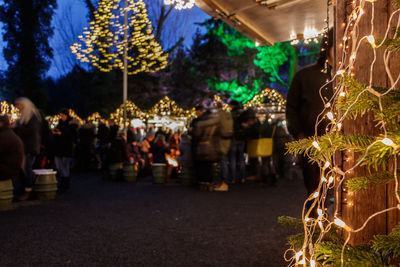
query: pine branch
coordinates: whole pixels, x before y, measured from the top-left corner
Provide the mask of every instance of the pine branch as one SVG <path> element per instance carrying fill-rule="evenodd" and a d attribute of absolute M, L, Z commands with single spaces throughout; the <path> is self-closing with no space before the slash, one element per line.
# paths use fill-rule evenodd
<path fill-rule="evenodd" d="M 356 192 L 360 191 L 365 190 L 370 186 L 375 185 L 373 186 L 379 185 L 386 184 L 394 180 L 394 177 L 393 172 L 384 172 L 380 173 L 376 173 L 369 176 L 352 178 L 346 181 L 346 186 L 352 191 Z M 400 175 L 400 171 L 398 171 L 398 175 Z"/>
<path fill-rule="evenodd" d="M 370 144 L 376 140 L 374 137 L 362 135 L 344 135 L 340 133 L 330 133 L 316 138 L 312 137 L 303 139 L 296 141 L 286 143 L 287 153 L 298 155 L 299 154 L 307 155 L 310 159 L 311 162 L 319 162 L 323 163 L 326 161 L 330 161 L 333 154 L 337 151 L 342 151 L 350 149 L 355 152 L 365 151 Z M 316 149 L 313 145 L 314 140 L 318 142 L 320 149 Z"/>
<path fill-rule="evenodd" d="M 392 231 L 389 235 L 378 235 L 374 236 L 374 238 L 372 242 L 372 249 L 376 252 L 382 254 L 380 255 L 385 255 L 391 259 L 392 261 L 395 260 L 398 262 L 400 257 L 400 225 L 395 226 Z"/>
<path fill-rule="evenodd" d="M 371 251 L 368 245 L 353 247 L 347 244 L 344 254 L 345 263 L 344 266 L 349 267 L 357 267 L 362 266 L 366 267 L 387 266 L 383 261 L 379 255 Z M 331 242 L 322 242 L 316 249 L 316 259 L 325 266 L 341 266 L 341 255 L 343 243 Z"/>
<path fill-rule="evenodd" d="M 304 233 L 300 233 L 298 234 L 292 235 L 288 237 L 288 239 L 287 243 L 292 249 L 296 250 L 296 251 L 301 249 L 302 248 L 305 236 Z"/>
<path fill-rule="evenodd" d="M 400 8 L 400 0 L 393 0 L 393 6 L 397 8 Z"/>
<path fill-rule="evenodd" d="M 291 228 L 300 230 L 304 228 L 303 223 L 301 219 L 296 218 L 288 216 L 279 216 L 278 219 L 278 223 L 283 226 L 286 226 Z"/>
<path fill-rule="evenodd" d="M 398 39 L 386 39 L 384 43 L 384 44 L 387 48 L 389 51 L 394 52 L 396 53 L 400 51 L 400 40 Z"/>
<path fill-rule="evenodd" d="M 359 82 L 349 75 L 345 75 L 342 81 L 347 88 L 349 88 L 348 92 L 346 92 L 345 96 L 339 96 L 336 108 L 343 113 L 349 109 L 346 118 L 351 119 L 355 119 L 360 116 L 365 115 L 368 111 L 373 112 L 378 125 L 382 126 L 382 119 L 385 123 L 387 128 L 391 131 L 399 130 L 400 109 L 397 107 L 400 100 L 400 91 L 396 90 L 393 90 L 381 98 L 381 103 L 384 108 L 383 112 L 380 111 L 379 106 L 379 98 L 373 94 L 365 90 L 368 86 Z M 373 86 L 373 89 L 379 93 L 384 93 L 388 91 L 388 88 L 379 87 Z"/>

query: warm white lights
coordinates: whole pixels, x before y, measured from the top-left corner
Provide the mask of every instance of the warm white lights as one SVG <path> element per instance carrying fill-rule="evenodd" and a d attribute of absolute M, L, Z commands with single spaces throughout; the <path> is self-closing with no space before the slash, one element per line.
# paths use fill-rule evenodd
<path fill-rule="evenodd" d="M 174 8 L 178 10 L 186 9 L 190 9 L 194 7 L 195 3 L 195 0 L 164 0 L 164 4 L 167 5 L 175 5 Z"/>
<path fill-rule="evenodd" d="M 394 144 L 392 140 L 388 138 L 385 138 L 381 140 L 382 143 L 388 146 L 392 146 Z"/>
<path fill-rule="evenodd" d="M 370 35 L 368 36 L 366 36 L 366 38 L 371 45 L 372 47 L 376 47 L 375 43 L 375 39 L 374 36 Z"/>
<path fill-rule="evenodd" d="M 313 146 L 319 150 L 321 149 L 317 141 L 314 141 L 312 144 Z"/>

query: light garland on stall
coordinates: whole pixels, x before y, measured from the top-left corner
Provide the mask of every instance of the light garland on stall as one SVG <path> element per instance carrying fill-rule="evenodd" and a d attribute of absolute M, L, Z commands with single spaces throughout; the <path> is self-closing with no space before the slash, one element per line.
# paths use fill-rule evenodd
<path fill-rule="evenodd" d="M 260 93 L 256 95 L 250 100 L 244 104 L 244 108 L 246 109 L 251 108 L 258 109 L 263 108 L 264 99 L 266 98 L 270 100 L 270 102 L 271 102 L 277 106 L 278 110 L 282 110 L 285 106 L 286 105 L 286 101 L 282 95 L 274 89 L 268 88 L 264 88 Z"/>
<path fill-rule="evenodd" d="M 128 6 L 124 8 L 120 6 L 120 0 L 102 0 L 99 4 L 99 8 L 94 13 L 94 21 L 91 20 L 89 28 L 84 28 L 83 35 L 78 36 L 80 43 L 76 42 L 70 48 L 73 54 L 82 62 L 89 63 L 104 72 L 108 72 L 115 68 L 124 70 L 123 57 L 125 44 L 124 39 L 124 24 L 120 22 L 124 15 L 126 9 L 129 19 L 128 30 L 127 46 L 128 52 L 127 58 L 128 64 L 127 68 L 129 76 L 142 72 L 155 72 L 166 67 L 168 54 L 165 54 L 160 44 L 155 40 L 150 20 L 148 18 L 146 7 L 143 0 L 128 0 Z"/>
<path fill-rule="evenodd" d="M 9 118 L 11 122 L 13 122 L 17 120 L 19 118 L 20 114 L 18 109 L 12 104 L 10 104 L 5 101 L 1 101 L 0 104 L 0 114 L 3 115 L 7 115 Z"/>
<path fill-rule="evenodd" d="M 164 4 L 167 5 L 174 5 L 174 8 L 178 10 L 186 9 L 190 9 L 194 7 L 195 3 L 195 0 L 164 0 Z"/>
<path fill-rule="evenodd" d="M 373 140 L 366 149 L 356 152 L 362 152 L 361 156 L 356 160 L 353 166 L 343 169 L 335 159 L 335 151 L 326 156 L 326 161 L 318 162 L 321 170 L 321 177 L 319 185 L 316 191 L 308 197 L 303 207 L 302 219 L 304 228 L 304 240 L 301 250 L 287 250 L 293 252 L 293 257 L 285 259 L 290 262 L 289 266 L 316 266 L 316 257 L 315 250 L 321 243 L 323 238 L 331 229 L 334 225 L 344 231 L 347 237 L 343 245 L 341 253 L 341 267 L 347 261 L 343 256 L 352 234 L 362 231 L 373 218 L 381 214 L 394 210 L 400 210 L 400 203 L 397 158 L 400 151 L 400 139 L 396 136 L 391 135 L 387 128 L 388 121 L 384 117 L 376 119 L 381 127 L 383 134 Z M 400 8 L 396 7 L 390 16 L 384 38 L 377 43 L 374 36 L 375 0 L 355 0 L 351 2 L 353 8 L 345 28 L 343 42 L 339 45 L 343 52 L 339 65 L 339 69 L 332 79 L 320 89 L 338 79 L 333 98 L 327 101 L 321 98 L 325 106 L 316 123 L 314 140 L 310 146 L 305 149 L 306 153 L 319 153 L 324 150 L 317 136 L 317 126 L 327 117 L 330 123 L 325 136 L 334 148 L 333 140 L 329 136 L 340 133 L 343 122 L 349 115 L 352 109 L 358 102 L 364 93 L 377 98 L 381 114 L 385 114 L 381 98 L 394 91 L 400 79 L 400 74 L 394 79 L 389 67 L 389 59 L 392 52 L 388 47 L 384 51 L 383 57 L 386 73 L 390 81 L 390 88 L 381 93 L 373 88 L 373 74 L 377 59 L 377 49 L 382 47 L 385 41 L 389 39 L 388 34 L 393 29 L 395 39 L 397 37 L 400 27 Z M 339 199 L 340 191 L 344 182 L 353 171 L 367 161 L 368 153 L 377 147 L 388 150 L 393 159 L 393 173 L 395 184 L 395 196 L 397 200 L 397 205 L 379 211 L 369 216 L 361 227 L 353 229 L 338 216 L 339 204 L 336 200 L 333 220 L 329 219 L 325 205 L 328 190 L 335 188 L 336 199 Z M 369 69 L 369 82 L 363 90 L 359 93 L 354 102 L 348 103 L 343 114 L 336 109 L 337 106 L 346 103 L 346 96 L 350 93 L 347 89 L 346 80 L 354 76 L 353 70 L 361 44 L 368 43 L 373 52 L 373 61 Z M 372 14 L 370 35 L 359 37 L 359 26 L 364 10 L 364 5 L 371 5 Z M 312 210 L 317 210 L 318 217 L 314 218 L 310 216 Z M 348 208 L 354 206 L 350 199 L 346 199 Z M 306 209 L 306 202 L 311 202 L 310 208 Z M 308 144 L 308 140 L 299 140 L 304 144 Z M 349 162 L 355 159 L 349 157 L 345 160 Z"/>
<path fill-rule="evenodd" d="M 126 106 L 127 117 L 131 119 L 136 118 L 142 119 L 148 118 L 148 114 L 147 114 L 138 108 L 132 101 L 128 100 L 127 99 Z M 113 121 L 123 129 L 124 123 L 123 124 L 124 119 L 123 112 L 123 103 L 115 112 L 110 114 L 110 119 Z M 126 122 L 129 123 L 129 120 Z"/>
<path fill-rule="evenodd" d="M 94 113 L 87 117 L 86 121 L 88 122 L 95 123 L 93 122 L 105 124 L 107 125 L 108 123 L 106 119 L 102 118 L 100 114 L 97 112 Z"/>
<path fill-rule="evenodd" d="M 217 105 L 217 103 L 221 103 L 222 105 L 222 110 L 227 111 L 231 111 L 231 107 L 228 104 L 223 101 L 219 95 L 214 95 L 213 104 L 215 108 Z"/>
<path fill-rule="evenodd" d="M 60 118 L 59 114 L 55 114 L 57 115 L 49 116 L 46 118 L 49 123 L 50 129 L 55 129 L 57 126 L 59 122 Z M 70 117 L 74 120 L 80 125 L 82 125 L 86 122 L 83 119 L 78 116 L 74 110 L 70 109 L 68 109 L 69 117 Z"/>
<path fill-rule="evenodd" d="M 176 102 L 172 100 L 167 96 L 166 96 L 162 99 L 151 108 L 148 113 L 150 116 L 157 115 L 166 116 L 183 117 L 190 118 L 195 117 L 195 109 L 193 108 L 189 110 L 185 110 L 177 106 Z"/>

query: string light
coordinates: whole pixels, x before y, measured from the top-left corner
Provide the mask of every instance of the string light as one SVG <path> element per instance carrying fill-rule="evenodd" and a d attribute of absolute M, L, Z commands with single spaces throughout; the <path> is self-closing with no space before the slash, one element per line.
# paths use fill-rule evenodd
<path fill-rule="evenodd" d="M 123 56 L 125 44 L 128 48 L 127 63 L 128 74 L 133 75 L 142 72 L 154 72 L 166 67 L 168 54 L 165 54 L 160 44 L 155 40 L 150 20 L 148 18 L 146 6 L 143 0 L 128 0 L 128 4 L 126 8 L 121 7 L 118 0 L 101 0 L 98 8 L 94 13 L 94 20 L 89 23 L 90 27 L 85 27 L 82 35 L 78 36 L 80 41 L 73 44 L 70 48 L 72 53 L 82 62 L 89 63 L 104 72 L 108 72 L 114 69 L 124 69 Z M 120 17 L 124 17 L 125 11 L 128 13 L 129 22 L 127 44 L 124 39 L 125 26 L 120 21 Z"/>
<path fill-rule="evenodd" d="M 317 141 L 314 141 L 312 144 L 316 149 L 321 150 L 321 149 Z"/>
<path fill-rule="evenodd" d="M 331 121 L 332 119 L 333 121 L 334 117 L 332 113 L 333 112 L 329 112 L 328 111 L 327 116 Z"/>
<path fill-rule="evenodd" d="M 256 95 L 250 100 L 244 104 L 244 108 L 247 109 L 251 108 L 256 109 L 262 108 L 262 104 L 264 103 L 265 99 L 268 99 L 270 103 L 271 102 L 280 110 L 284 108 L 286 104 L 286 101 L 284 97 L 279 92 L 274 89 L 270 88 L 264 88 L 260 93 Z"/>
<path fill-rule="evenodd" d="M 373 35 L 370 35 L 366 37 L 366 38 L 373 48 L 377 47 L 376 46 L 375 43 L 375 39 Z"/>
<path fill-rule="evenodd" d="M 164 4 L 167 5 L 174 5 L 174 8 L 178 10 L 186 9 L 190 9 L 194 7 L 195 3 L 195 0 L 164 0 Z"/>
<path fill-rule="evenodd" d="M 392 146 L 394 144 L 392 140 L 388 138 L 385 138 L 381 140 L 382 143 L 388 146 Z"/>
<path fill-rule="evenodd" d="M 390 71 L 389 58 L 391 51 L 387 49 L 383 54 L 386 73 L 392 86 L 384 93 L 379 92 L 372 87 L 374 75 L 374 65 L 382 61 L 377 60 L 377 49 L 384 45 L 392 28 L 395 33 L 394 39 L 398 39 L 399 28 L 400 23 L 397 23 L 397 27 L 393 27 L 394 23 L 393 19 L 398 19 L 394 14 L 399 14 L 400 8 L 396 6 L 387 23 L 386 34 L 377 46 L 376 39 L 372 34 L 367 36 L 359 36 L 360 29 L 358 28 L 362 16 L 365 12 L 363 8 L 365 1 L 352 1 L 353 12 L 348 12 L 347 22 L 343 23 L 344 36 L 342 42 L 338 45 L 342 50 L 342 57 L 337 61 L 338 65 L 336 74 L 330 82 L 335 82 L 335 78 L 338 85 L 332 98 L 325 104 L 325 108 L 331 108 L 335 111 L 335 115 L 331 112 L 322 111 L 316 123 L 318 125 L 326 115 L 332 122 L 336 115 L 338 122 L 335 127 L 327 128 L 327 136 L 332 133 L 341 129 L 343 120 L 347 118 L 352 106 L 358 102 L 362 94 L 369 93 L 378 98 L 380 106 L 379 107 L 381 114 L 384 114 L 384 106 L 381 102 L 381 98 L 397 87 L 397 82 L 400 81 L 400 75 L 395 80 Z M 350 239 L 350 234 L 362 231 L 372 219 L 380 214 L 395 210 L 400 207 L 399 184 L 397 178 L 397 153 L 394 154 L 394 174 L 395 188 L 394 192 L 398 202 L 395 206 L 381 210 L 372 214 L 365 220 L 363 225 L 355 230 L 350 227 L 342 220 L 336 217 L 330 222 L 330 219 L 324 217 L 325 199 L 327 195 L 327 190 L 332 187 L 328 186 L 336 181 L 338 181 L 337 187 L 340 188 L 348 175 L 354 172 L 355 168 L 363 164 L 369 155 L 369 150 L 375 146 L 379 142 L 396 150 L 400 148 L 396 143 L 397 139 L 391 139 L 387 135 L 393 136 L 391 128 L 387 129 L 387 121 L 385 117 L 379 119 L 380 126 L 385 135 L 377 139 L 369 145 L 358 159 L 354 161 L 353 157 L 343 157 L 340 162 L 331 161 L 326 161 L 323 167 L 320 182 L 326 182 L 325 175 L 329 176 L 327 186 L 321 184 L 317 191 L 308 198 L 308 201 L 313 200 L 313 209 L 317 211 L 318 215 L 317 219 L 311 220 L 306 215 L 303 220 L 305 231 L 305 236 L 303 246 L 303 253 L 295 256 L 291 260 L 296 259 L 296 265 L 300 264 L 300 258 L 302 263 L 308 262 L 311 266 L 315 266 L 315 248 L 320 244 L 330 227 L 323 228 L 325 222 L 334 224 L 344 229 L 348 234 L 347 241 L 342 245 L 341 260 L 341 266 L 344 266 L 344 251 Z M 336 105 L 342 103 L 346 103 L 355 96 L 351 95 L 347 99 L 343 99 L 346 95 L 345 88 L 349 87 L 346 83 L 346 78 L 355 76 L 354 69 L 354 64 L 361 45 L 364 39 L 368 41 L 374 53 L 374 58 L 370 67 L 370 77 L 369 82 L 354 101 L 348 104 L 349 107 L 344 111 L 340 111 L 336 112 Z M 322 150 L 318 141 L 326 143 L 324 139 L 319 139 L 315 136 L 316 140 L 312 142 L 312 146 L 322 152 L 315 155 L 314 151 L 308 152 L 311 159 L 317 159 L 322 153 L 324 156 L 335 157 L 335 151 L 330 152 L 331 147 Z M 347 198 L 343 198 L 342 204 L 352 209 L 356 204 L 354 201 L 347 201 Z M 367 21 L 371 23 L 371 33 L 374 32 L 373 24 L 374 22 L 374 11 L 376 7 L 372 4 L 372 19 Z M 340 210 L 340 203 L 336 201 L 334 214 L 338 214 Z M 321 229 L 318 238 L 314 238 L 315 230 L 318 225 Z M 344 170 L 337 167 L 345 161 L 348 161 Z M 352 192 L 348 192 L 344 189 L 346 196 L 352 196 Z M 375 0 L 365 0 L 374 4 Z M 334 148 L 333 140 L 329 139 Z M 348 166 L 353 162 L 353 166 Z"/>
<path fill-rule="evenodd" d="M 7 115 L 11 122 L 13 122 L 17 120 L 20 116 L 20 113 L 18 109 L 12 104 L 10 104 L 5 101 L 1 101 L 0 104 L 0 115 Z"/>

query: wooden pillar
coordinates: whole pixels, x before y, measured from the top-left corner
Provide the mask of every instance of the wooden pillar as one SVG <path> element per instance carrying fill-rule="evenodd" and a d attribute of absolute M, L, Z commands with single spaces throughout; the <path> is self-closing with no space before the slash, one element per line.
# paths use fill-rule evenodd
<path fill-rule="evenodd" d="M 339 202 L 339 215 L 352 229 L 356 229 L 362 226 L 367 218 L 376 212 L 386 208 L 395 206 L 397 202 L 394 195 L 394 183 L 392 184 L 372 187 L 363 192 L 350 192 L 345 188 L 344 183 L 340 189 L 340 193 L 335 201 Z M 370 221 L 364 230 L 351 236 L 350 244 L 355 245 L 367 243 L 377 234 L 386 234 L 390 232 L 393 227 L 399 223 L 399 211 L 392 212 L 379 215 Z M 340 64 L 342 49 L 347 49 L 339 46 L 342 42 L 347 18 L 353 9 L 352 4 L 353 0 L 337 0 L 335 4 L 336 54 L 336 67 Z M 348 120 L 343 123 L 343 132 L 346 134 L 363 134 L 376 136 L 380 133 L 380 129 L 375 126 L 374 118 L 372 113 L 369 113 L 364 116 L 355 120 Z M 373 58 L 373 50 L 366 44 L 362 44 L 357 56 L 355 67 L 353 71 L 355 78 L 361 82 L 367 84 L 369 80 L 370 68 Z M 393 9 L 390 0 L 376 0 L 375 3 L 374 35 L 376 39 L 383 38 L 386 30 L 390 15 Z M 388 87 L 390 83 L 385 70 L 383 62 L 383 50 L 377 50 L 377 59 L 373 73 L 373 85 L 377 86 Z M 371 31 L 371 3 L 366 2 L 364 9 L 365 13 L 361 19 L 359 26 L 359 37 L 369 35 Z M 344 152 L 336 157 L 337 162 L 341 162 L 343 170 L 347 170 L 353 166 L 357 157 L 353 152 Z M 366 167 L 358 167 L 353 172 L 348 175 L 346 179 L 353 177 L 365 176 L 369 173 Z M 392 55 L 391 67 L 396 76 L 399 69 L 398 55 Z"/>

